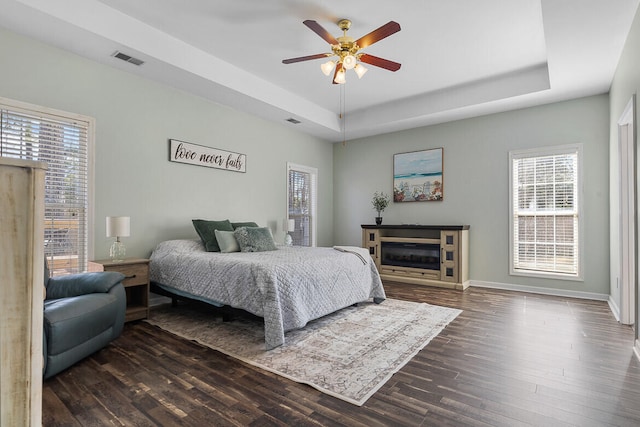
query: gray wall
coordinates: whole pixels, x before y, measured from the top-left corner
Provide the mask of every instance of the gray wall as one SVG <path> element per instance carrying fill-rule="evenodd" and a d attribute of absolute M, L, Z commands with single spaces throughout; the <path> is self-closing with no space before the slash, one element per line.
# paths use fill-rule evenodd
<path fill-rule="evenodd" d="M 331 146 L 325 142 L 138 77 L 0 29 L 0 56 L 12 66 L 3 67 L 0 96 L 90 116 L 96 118 L 95 258 L 106 257 L 110 242 L 104 235 L 104 217 L 108 215 L 131 215 L 133 235 L 125 240 L 131 256 L 148 256 L 157 242 L 170 238 L 196 237 L 189 221 L 195 217 L 219 219 L 250 220 L 277 228 L 277 238 L 283 238 L 278 226 L 285 215 L 286 161 L 319 168 L 319 245 L 344 244 L 361 245 L 360 224 L 373 222 L 375 214 L 369 202 L 374 190 L 392 192 L 392 154 L 444 146 L 444 202 L 393 204 L 384 212 L 385 223 L 471 224 L 470 278 L 477 283 L 547 288 L 598 294 L 609 294 L 609 212 L 608 208 L 609 126 L 608 96 L 604 95 L 378 136 Z M 583 142 L 586 168 L 585 236 L 585 282 L 578 282 L 524 278 L 508 275 L 508 150 L 572 143 Z M 247 154 L 247 174 L 172 163 L 167 160 L 167 140 L 173 138 Z"/>
<path fill-rule="evenodd" d="M 147 257 L 158 242 L 172 238 L 198 238 L 191 224 L 191 218 L 249 220 L 272 227 L 281 242 L 284 237 L 280 226 L 286 215 L 286 165 L 289 161 L 318 168 L 319 188 L 318 245 L 332 245 L 333 184 L 332 145 L 326 142 L 185 93 L 91 61 L 4 30 L 0 30 L 0 57 L 3 63 L 0 84 L 0 96 L 21 101 L 89 116 L 96 118 L 94 258 L 107 258 L 111 239 L 105 238 L 105 217 L 109 215 L 127 215 L 131 217 L 131 237 L 123 239 L 128 249 L 127 255 Z M 240 173 L 168 162 L 168 138 L 177 139 L 247 155 L 247 173 Z"/>
<path fill-rule="evenodd" d="M 514 285 L 533 289 L 546 288 L 568 291 L 567 293 L 602 298 L 609 293 L 609 252 L 608 165 L 609 115 L 607 94 L 570 101 L 486 116 L 362 139 L 334 145 L 334 240 L 336 244 L 361 245 L 361 224 L 372 224 L 376 215 L 369 202 L 374 191 L 392 192 L 393 154 L 439 147 L 444 147 L 444 200 L 440 202 L 392 203 L 382 215 L 386 224 L 414 223 L 423 224 L 470 224 L 470 279 L 477 284 L 506 287 Z M 584 282 L 528 278 L 509 275 L 508 204 L 508 152 L 514 150 L 565 144 L 581 142 L 584 146 L 585 187 L 584 215 L 586 234 L 584 238 Z"/>
<path fill-rule="evenodd" d="M 621 291 L 618 284 L 620 273 L 619 205 L 619 171 L 618 128 L 617 123 L 632 96 L 637 93 L 640 88 L 640 8 L 636 13 L 635 19 L 623 50 L 610 91 L 610 137 L 609 141 L 610 163 L 610 196 L 611 224 L 611 261 L 610 288 L 612 304 L 618 309 L 621 304 Z M 640 116 L 636 99 L 636 134 Z M 636 284 L 636 292 L 638 300 L 640 306 L 640 294 Z M 636 308 L 636 325 L 638 324 L 638 312 Z M 640 155 L 637 145 L 636 139 L 636 155 Z M 638 204 L 635 211 L 640 213 L 640 208 Z M 636 327 L 636 338 L 638 331 Z"/>

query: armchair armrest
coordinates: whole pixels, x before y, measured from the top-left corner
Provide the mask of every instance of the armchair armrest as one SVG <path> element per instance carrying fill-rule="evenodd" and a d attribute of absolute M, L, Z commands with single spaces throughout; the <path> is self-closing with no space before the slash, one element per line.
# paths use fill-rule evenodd
<path fill-rule="evenodd" d="M 109 292 L 111 288 L 124 280 L 125 276 L 117 272 L 93 272 L 89 273 L 85 273 L 54 277 L 50 278 L 47 285 L 46 294 L 46 300 L 71 297 L 93 293 L 105 293 Z"/>

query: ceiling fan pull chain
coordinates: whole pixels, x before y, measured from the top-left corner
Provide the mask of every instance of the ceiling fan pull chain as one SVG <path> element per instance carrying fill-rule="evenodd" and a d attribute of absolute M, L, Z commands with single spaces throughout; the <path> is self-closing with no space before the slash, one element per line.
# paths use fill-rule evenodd
<path fill-rule="evenodd" d="M 342 122 L 343 140 L 342 145 L 343 143 L 343 147 L 346 146 L 346 128 L 347 124 L 346 119 L 346 85 L 341 85 L 340 89 L 341 91 L 341 116 Z"/>

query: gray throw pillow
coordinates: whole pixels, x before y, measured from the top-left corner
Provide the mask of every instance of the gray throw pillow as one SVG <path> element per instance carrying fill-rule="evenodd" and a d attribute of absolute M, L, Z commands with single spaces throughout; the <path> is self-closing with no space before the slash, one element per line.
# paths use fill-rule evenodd
<path fill-rule="evenodd" d="M 215 230 L 229 231 L 233 232 L 233 228 L 229 220 L 216 221 L 195 219 L 192 221 L 193 225 L 201 239 L 207 251 L 214 252 L 219 252 L 220 248 L 216 239 Z"/>
<path fill-rule="evenodd" d="M 241 227 L 259 227 L 259 225 L 257 223 L 253 222 L 234 222 L 230 223 L 232 224 L 234 230 Z"/>
<path fill-rule="evenodd" d="M 271 233 L 270 229 L 266 227 L 240 227 L 234 231 L 234 235 L 240 247 L 241 252 L 256 252 L 276 250 L 277 249 Z"/>

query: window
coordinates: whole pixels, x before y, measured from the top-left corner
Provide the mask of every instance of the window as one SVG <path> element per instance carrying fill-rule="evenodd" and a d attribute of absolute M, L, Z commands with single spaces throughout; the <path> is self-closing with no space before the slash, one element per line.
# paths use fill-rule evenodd
<path fill-rule="evenodd" d="M 44 237 L 45 253 L 51 270 L 54 275 L 68 274 L 85 271 L 88 257 L 89 211 L 89 157 L 88 146 L 93 127 L 93 119 L 16 102 L 0 98 L 0 156 L 47 162 L 45 181 L 45 233 Z"/>
<path fill-rule="evenodd" d="M 287 163 L 287 169 L 288 173 L 287 186 L 288 202 L 287 207 L 288 219 L 295 219 L 295 230 L 291 234 L 294 245 L 303 246 L 316 246 L 316 209 L 317 179 L 317 169 L 309 167 Z"/>
<path fill-rule="evenodd" d="M 511 274 L 581 280 L 582 270 L 580 238 L 581 234 L 581 177 L 580 170 L 582 145 L 571 145 L 544 149 L 510 152 L 510 192 L 511 196 L 510 235 Z"/>

